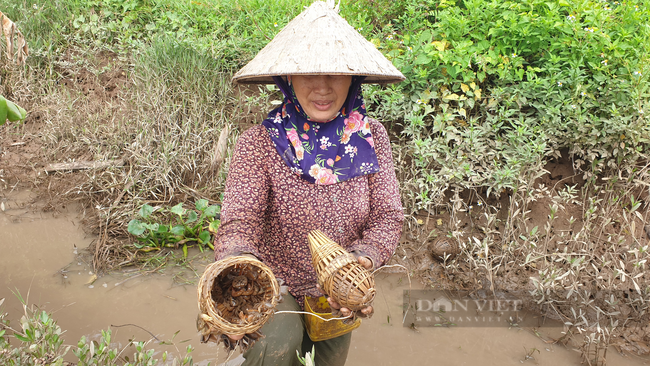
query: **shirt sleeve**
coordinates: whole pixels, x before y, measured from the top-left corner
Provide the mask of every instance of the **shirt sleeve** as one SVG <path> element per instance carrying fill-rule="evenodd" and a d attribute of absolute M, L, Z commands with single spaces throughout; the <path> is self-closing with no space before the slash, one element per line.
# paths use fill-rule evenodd
<path fill-rule="evenodd" d="M 389 138 L 385 128 L 378 122 L 371 119 L 371 129 L 375 145 L 375 149 L 379 163 L 380 171 L 368 176 L 370 211 L 368 222 L 362 234 L 362 238 L 353 243 L 349 250 L 354 251 L 371 259 L 375 268 L 382 266 L 388 261 L 395 251 L 401 235 L 404 216 L 399 191 L 399 184 L 396 178 Z"/>
<path fill-rule="evenodd" d="M 214 240 L 215 252 L 215 259 L 219 260 L 231 255 L 249 253 L 259 258 L 258 246 L 262 237 L 262 232 L 264 225 L 264 215 L 267 208 L 270 184 L 263 145 L 261 126 L 256 126 L 244 132 L 237 141 L 233 154 L 226 182 L 221 214 L 221 223 Z"/>

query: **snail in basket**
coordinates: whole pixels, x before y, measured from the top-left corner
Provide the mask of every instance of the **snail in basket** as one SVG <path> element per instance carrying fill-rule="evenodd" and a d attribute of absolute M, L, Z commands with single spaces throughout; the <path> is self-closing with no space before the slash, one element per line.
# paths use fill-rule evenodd
<path fill-rule="evenodd" d="M 372 305 L 376 292 L 373 274 L 352 255 L 335 242 L 330 239 L 322 232 L 317 229 L 308 234 L 308 240 L 312 256 L 312 262 L 318 278 L 318 286 L 342 309 L 348 309 L 356 316 L 358 311 L 362 311 L 362 315 L 372 316 Z M 342 315 L 347 316 L 346 312 L 342 311 Z"/>
<path fill-rule="evenodd" d="M 199 315 L 197 319 L 197 328 L 201 334 L 201 341 L 205 343 L 209 341 L 223 342 L 228 349 L 234 349 L 237 344 L 244 350 L 251 346 L 254 342 L 262 336 L 258 330 L 272 315 L 275 307 L 280 299 L 279 284 L 270 269 L 259 260 L 246 256 L 233 256 L 216 262 L 208 266 L 200 280 L 198 289 Z M 242 339 L 235 344 L 226 334 L 243 335 Z"/>

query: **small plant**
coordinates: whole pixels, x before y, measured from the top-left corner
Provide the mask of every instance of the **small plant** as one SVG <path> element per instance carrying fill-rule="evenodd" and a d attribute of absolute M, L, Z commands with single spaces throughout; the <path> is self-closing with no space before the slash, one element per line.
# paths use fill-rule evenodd
<path fill-rule="evenodd" d="M 313 345 L 312 348 L 311 352 L 306 352 L 305 356 L 304 358 L 300 356 L 300 353 L 296 349 L 296 354 L 300 363 L 305 366 L 315 366 L 315 350 Z"/>
<path fill-rule="evenodd" d="M 63 360 L 71 346 L 64 346 L 62 336 L 63 332 L 50 315 L 44 311 L 39 311 L 28 308 L 21 295 L 16 293 L 23 305 L 25 315 L 20 319 L 21 330 L 15 330 L 9 326 L 9 322 L 4 319 L 7 314 L 0 312 L 0 364 L 9 366 L 36 365 L 63 365 Z M 11 330 L 15 339 L 21 342 L 20 346 L 13 347 L 10 343 L 11 336 L 5 330 Z M 0 299 L 0 306 L 5 300 Z"/>
<path fill-rule="evenodd" d="M 220 211 L 220 207 L 216 205 L 210 205 L 206 199 L 200 199 L 195 204 L 196 210 L 186 210 L 181 202 L 168 210 L 144 204 L 138 212 L 140 219 L 132 219 L 128 225 L 128 232 L 136 237 L 139 242 L 133 244 L 137 249 L 152 250 L 158 250 L 165 247 L 172 248 L 178 248 L 182 246 L 184 257 L 186 257 L 188 244 L 197 243 L 201 251 L 206 246 L 213 250 L 211 232 L 215 233 L 219 225 L 218 215 Z M 153 213 L 158 212 L 165 214 L 172 214 L 168 224 L 158 222 L 158 217 Z"/>
<path fill-rule="evenodd" d="M 526 349 L 524 346 L 526 353 L 523 359 L 519 361 L 522 363 L 525 361 L 532 360 L 536 362 L 538 362 L 537 361 L 534 356 L 535 351 L 536 352 L 540 355 L 540 351 L 536 348 Z"/>

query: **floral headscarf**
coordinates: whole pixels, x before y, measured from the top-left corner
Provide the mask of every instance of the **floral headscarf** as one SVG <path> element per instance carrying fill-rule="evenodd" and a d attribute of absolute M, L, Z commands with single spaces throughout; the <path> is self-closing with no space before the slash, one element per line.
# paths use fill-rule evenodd
<path fill-rule="evenodd" d="M 278 153 L 291 170 L 305 180 L 311 183 L 327 185 L 336 183 L 360 176 L 378 172 L 379 168 L 364 102 L 360 90 L 361 83 L 365 77 L 354 76 L 345 103 L 335 118 L 327 122 L 316 122 L 309 119 L 299 103 L 292 86 L 280 77 L 273 77 L 276 83 L 285 96 L 283 104 L 269 113 L 267 118 L 263 122 Z"/>

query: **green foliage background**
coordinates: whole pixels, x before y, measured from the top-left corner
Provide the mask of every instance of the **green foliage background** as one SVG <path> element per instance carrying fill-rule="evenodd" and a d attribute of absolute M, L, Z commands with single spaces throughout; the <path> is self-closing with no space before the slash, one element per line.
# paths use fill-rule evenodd
<path fill-rule="evenodd" d="M 421 208 L 435 202 L 429 192 L 440 192 L 451 184 L 465 188 L 486 187 L 487 193 L 509 189 L 514 190 L 540 172 L 546 157 L 558 157 L 564 148 L 576 159 L 575 166 L 590 173 L 601 173 L 612 167 L 633 170 L 637 161 L 645 159 L 650 135 L 650 126 L 643 114 L 648 108 L 648 78 L 649 12 L 644 2 L 592 1 L 433 1 L 407 2 L 385 7 L 387 13 L 377 15 L 379 19 L 391 18 L 373 40 L 407 76 L 407 81 L 387 89 L 371 88 L 369 95 L 378 107 L 376 111 L 383 120 L 404 120 L 402 133 L 411 139 L 406 143 L 414 160 L 414 189 L 421 195 L 415 199 Z"/>

